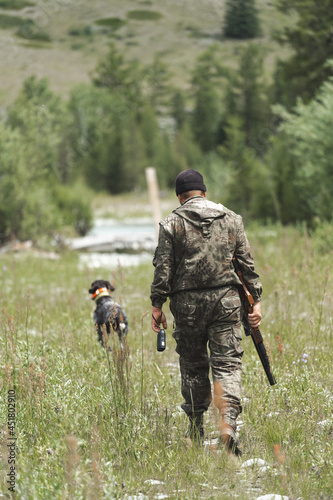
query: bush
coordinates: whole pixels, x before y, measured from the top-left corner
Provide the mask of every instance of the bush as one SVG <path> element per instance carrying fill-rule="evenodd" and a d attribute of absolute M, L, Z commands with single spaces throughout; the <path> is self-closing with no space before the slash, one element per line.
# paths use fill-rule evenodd
<path fill-rule="evenodd" d="M 282 121 L 279 127 L 279 133 L 272 142 L 272 149 L 266 161 L 271 164 L 275 179 L 277 198 L 282 201 L 281 207 L 288 218 L 282 223 L 293 223 L 296 216 L 298 220 L 304 220 L 310 225 L 317 219 L 331 221 L 333 212 L 333 203 L 332 198 L 333 182 L 332 159 L 333 149 L 331 137 L 331 132 L 333 124 L 333 80 L 328 80 L 320 89 L 315 99 L 306 104 L 300 100 L 291 112 L 280 106 L 276 106 L 272 109 Z"/>
<path fill-rule="evenodd" d="M 327 222 L 328 221 L 323 221 L 317 220 L 315 224 L 315 228 L 311 232 L 311 237 L 315 250 L 319 253 L 324 255 L 332 252 L 333 246 L 333 226 L 331 221 Z"/>
<path fill-rule="evenodd" d="M 109 27 L 110 28 L 114 31 L 118 30 L 126 24 L 126 21 L 120 18 L 116 17 L 111 17 L 109 18 L 104 18 L 96 20 L 95 23 L 101 26 Z"/>
<path fill-rule="evenodd" d="M 76 181 L 78 175 L 73 171 L 74 166 L 67 161 L 70 120 L 65 107 L 61 100 L 51 92 L 45 79 L 38 81 L 33 76 L 24 81 L 23 90 L 8 111 L 7 124 L 0 123 L 0 212 L 1 216 L 0 227 L 1 239 L 13 238 L 39 240 L 41 236 L 51 236 L 65 225 L 74 227 L 79 234 L 84 234 L 91 228 L 92 216 L 89 205 L 90 197 L 88 190 Z"/>
<path fill-rule="evenodd" d="M 4 14 L 0 14 L 0 28 L 3 29 L 10 29 L 19 26 L 23 23 L 23 19 L 19 17 L 15 16 L 9 16 Z"/>
<path fill-rule="evenodd" d="M 38 236 L 39 232 L 48 232 L 50 227 L 57 226 L 53 217 L 54 207 L 50 201 L 46 185 L 41 182 L 41 171 L 38 167 L 28 163 L 34 152 L 34 146 L 30 143 L 25 143 L 23 134 L 18 130 L 13 130 L 1 125 L 0 156 L 1 161 L 0 166 L 1 185 L 0 190 L 0 211 L 2 215 L 0 229 L 3 239 L 14 237 L 22 239 L 33 239 Z"/>
<path fill-rule="evenodd" d="M 16 35 L 20 37 L 32 40 L 46 41 L 47 42 L 51 41 L 51 39 L 50 35 L 46 32 L 39 29 L 36 25 L 33 20 L 29 19 L 26 19 L 19 27 L 16 32 Z"/>
<path fill-rule="evenodd" d="M 92 213 L 90 207 L 90 191 L 80 183 L 72 185 L 62 185 L 57 183 L 55 178 L 50 179 L 47 170 L 38 162 L 34 166 L 31 160 L 35 154 L 35 145 L 30 142 L 25 144 L 23 135 L 18 129 L 14 130 L 1 126 L 0 157 L 1 161 L 0 170 L 1 183 L 0 190 L 0 227 L 1 241 L 13 237 L 22 240 L 30 239 L 37 241 L 43 236 L 51 236 L 57 231 L 61 230 L 63 226 L 73 226 L 79 235 L 84 235 L 92 226 Z"/>
<path fill-rule="evenodd" d="M 18 185 L 14 189 L 15 195 L 18 195 L 14 203 L 6 203 L 7 196 L 2 204 L 0 204 L 0 212 L 1 218 L 0 227 L 1 241 L 5 241 L 10 238 L 16 238 L 22 241 L 27 240 L 37 241 L 42 236 L 52 236 L 54 232 L 60 228 L 60 219 L 55 205 L 46 186 L 40 185 L 30 185 L 29 189 L 24 193 L 20 191 Z"/>
<path fill-rule="evenodd" d="M 138 20 L 142 21 L 151 20 L 157 20 L 163 17 L 164 16 L 160 13 L 156 11 L 148 10 L 132 10 L 127 12 L 127 17 L 130 19 Z"/>
<path fill-rule="evenodd" d="M 93 225 L 93 215 L 91 205 L 92 192 L 81 182 L 77 182 L 76 184 L 70 186 L 66 185 L 58 185 L 55 189 L 55 203 L 61 216 L 62 226 L 69 226 L 74 227 L 77 232 L 80 236 L 86 235 Z"/>
<path fill-rule="evenodd" d="M 91 26 L 89 25 L 87 25 L 83 27 L 74 27 L 70 29 L 68 33 L 69 33 L 70 36 L 89 36 L 93 34 L 93 30 Z"/>
<path fill-rule="evenodd" d="M 20 10 L 26 7 L 30 7 L 35 5 L 34 3 L 23 0 L 0 0 L 0 8 L 3 9 L 16 10 Z"/>

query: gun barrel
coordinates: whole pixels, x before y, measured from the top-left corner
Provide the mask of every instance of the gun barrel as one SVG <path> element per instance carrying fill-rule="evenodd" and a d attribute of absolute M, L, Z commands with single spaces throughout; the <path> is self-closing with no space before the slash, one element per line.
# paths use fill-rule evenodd
<path fill-rule="evenodd" d="M 262 341 L 258 344 L 257 344 L 253 336 L 254 335 L 251 335 L 253 342 L 255 346 L 265 372 L 271 386 L 275 385 L 277 383 L 275 378 L 271 371 L 270 365 L 268 357 L 265 346 L 264 345 Z"/>
<path fill-rule="evenodd" d="M 251 336 L 252 339 L 265 372 L 271 386 L 277 383 L 275 378 L 272 373 L 269 360 L 260 330 L 258 329 L 255 331 L 252 329 L 246 317 L 244 315 L 242 322 L 246 336 Z"/>

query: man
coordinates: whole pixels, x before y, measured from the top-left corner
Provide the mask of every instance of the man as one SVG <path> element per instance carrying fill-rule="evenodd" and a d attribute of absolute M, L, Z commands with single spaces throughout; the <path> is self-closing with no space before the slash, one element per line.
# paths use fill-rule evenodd
<path fill-rule="evenodd" d="M 189 169 L 180 173 L 176 180 L 176 193 L 181 205 L 160 223 L 159 239 L 153 262 L 155 269 L 154 278 L 151 288 L 152 318 L 152 329 L 158 333 L 160 323 L 166 329 L 167 323 L 162 308 L 165 301 L 170 297 L 170 309 L 174 317 L 176 326 L 173 335 L 177 343 L 176 352 L 180 355 L 181 388 L 184 401 L 182 408 L 190 419 L 188 436 L 196 442 L 203 442 L 203 415 L 212 401 L 209 369 L 211 365 L 215 391 L 214 401 L 221 414 L 221 440 L 228 450 L 237 455 L 241 454 L 236 437 L 236 420 L 241 411 L 241 360 L 243 352 L 240 342 L 242 337 L 240 297 L 238 293 L 239 279 L 233 269 L 232 258 L 236 255 L 249 290 L 255 301 L 253 313 L 249 314 L 249 322 L 253 328 L 259 327 L 261 319 L 260 299 L 262 287 L 254 268 L 254 263 L 244 229 L 241 217 L 220 204 L 206 200 L 206 188 L 202 175 L 195 170 Z M 210 358 L 207 352 L 207 343 L 210 351 Z"/>

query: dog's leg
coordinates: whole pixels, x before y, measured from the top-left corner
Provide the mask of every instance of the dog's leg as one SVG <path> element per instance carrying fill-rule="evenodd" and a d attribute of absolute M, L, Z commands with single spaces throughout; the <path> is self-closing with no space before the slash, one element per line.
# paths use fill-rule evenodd
<path fill-rule="evenodd" d="M 125 323 L 121 323 L 119 324 L 119 328 L 118 335 L 120 344 L 120 348 L 123 349 L 123 345 L 122 341 L 124 334 L 124 330 L 126 329 L 126 325 Z"/>

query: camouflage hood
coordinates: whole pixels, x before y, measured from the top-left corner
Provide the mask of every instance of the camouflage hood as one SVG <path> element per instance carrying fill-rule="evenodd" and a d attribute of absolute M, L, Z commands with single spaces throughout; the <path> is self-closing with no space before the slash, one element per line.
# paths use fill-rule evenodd
<path fill-rule="evenodd" d="M 208 236 L 211 224 L 217 219 L 223 218 L 226 214 L 226 212 L 223 205 L 214 203 L 199 196 L 188 199 L 183 205 L 182 205 L 172 212 L 180 216 L 198 229 L 201 229 L 204 235 Z"/>

